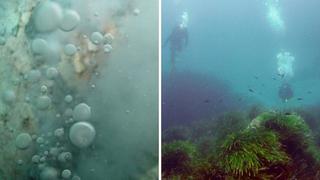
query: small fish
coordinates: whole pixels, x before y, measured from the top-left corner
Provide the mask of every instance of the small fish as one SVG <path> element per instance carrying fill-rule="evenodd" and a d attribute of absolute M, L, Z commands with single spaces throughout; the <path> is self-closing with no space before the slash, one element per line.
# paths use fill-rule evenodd
<path fill-rule="evenodd" d="M 308 94 L 312 94 L 312 91 L 307 91 Z"/>
<path fill-rule="evenodd" d="M 204 103 L 209 103 L 210 101 L 211 100 L 208 99 L 204 100 Z"/>
<path fill-rule="evenodd" d="M 273 80 L 278 80 L 274 77 L 272 77 Z"/>
<path fill-rule="evenodd" d="M 299 101 L 303 100 L 304 99 L 300 97 L 296 99 L 298 100 Z"/>
<path fill-rule="evenodd" d="M 223 101 L 223 99 L 221 99 L 217 102 L 222 103 Z"/>
<path fill-rule="evenodd" d="M 277 73 L 279 74 L 276 74 L 282 78 L 284 78 L 284 74 Z"/>
<path fill-rule="evenodd" d="M 256 92 L 252 89 L 251 88 L 247 89 L 250 90 L 248 91 L 253 93 Z"/>
<path fill-rule="evenodd" d="M 255 79 L 259 79 L 259 77 L 255 75 L 254 77 Z"/>

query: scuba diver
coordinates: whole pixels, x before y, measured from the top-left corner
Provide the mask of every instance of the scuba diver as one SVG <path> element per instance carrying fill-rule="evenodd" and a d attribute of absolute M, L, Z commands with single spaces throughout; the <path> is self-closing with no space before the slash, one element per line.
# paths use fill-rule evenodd
<path fill-rule="evenodd" d="M 279 98 L 282 99 L 283 102 L 286 102 L 293 97 L 294 94 L 292 89 L 289 83 L 285 82 L 279 87 L 278 94 Z"/>
<path fill-rule="evenodd" d="M 277 61 L 278 67 L 278 74 L 281 78 L 282 82 L 281 86 L 279 87 L 278 94 L 279 98 L 284 102 L 286 102 L 294 96 L 294 93 L 292 88 L 288 81 L 289 81 L 289 79 L 293 77 L 294 73 L 293 72 L 293 62 L 295 61 L 295 57 L 290 54 L 292 53 L 288 52 L 282 51 L 281 52 L 277 54 L 278 63 Z"/>
<path fill-rule="evenodd" d="M 182 51 L 183 47 L 186 47 L 188 44 L 188 32 L 187 28 L 188 20 L 188 16 L 187 12 L 183 12 L 182 17 L 181 15 L 181 20 L 180 24 L 176 25 L 172 31 L 170 35 L 166 40 L 164 44 L 165 47 L 169 42 L 170 44 L 170 59 L 172 67 L 172 69 L 174 69 L 174 65 L 177 54 L 177 53 Z"/>

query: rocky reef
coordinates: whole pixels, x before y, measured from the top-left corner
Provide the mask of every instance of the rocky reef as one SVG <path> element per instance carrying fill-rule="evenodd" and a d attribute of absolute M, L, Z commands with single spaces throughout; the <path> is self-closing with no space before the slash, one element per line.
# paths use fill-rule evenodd
<path fill-rule="evenodd" d="M 189 127 L 189 131 L 192 131 L 199 136 L 189 136 L 189 138 L 184 140 L 174 139 L 178 135 L 167 137 L 173 137 L 169 142 L 165 142 L 162 151 L 162 177 L 165 179 L 295 179 L 300 179 L 304 178 L 311 179 L 318 179 L 320 170 L 319 147 L 316 142 L 315 133 L 310 129 L 308 124 L 302 117 L 295 113 L 291 112 L 263 112 L 251 121 L 243 121 L 244 115 L 241 117 L 239 113 L 231 113 L 223 118 L 226 124 L 235 120 L 230 114 L 237 115 L 237 121 L 242 125 L 225 126 L 217 121 L 206 122 L 205 126 L 199 125 L 203 128 L 201 132 L 193 130 L 195 126 Z M 217 134 L 209 134 L 210 131 L 218 131 Z M 223 133 L 220 129 L 226 129 Z M 167 132 L 172 133 L 172 131 Z"/>

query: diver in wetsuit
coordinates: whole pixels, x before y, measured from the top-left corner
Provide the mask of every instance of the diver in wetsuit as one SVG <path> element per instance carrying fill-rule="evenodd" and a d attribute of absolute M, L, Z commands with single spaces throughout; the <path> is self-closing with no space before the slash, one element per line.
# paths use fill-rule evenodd
<path fill-rule="evenodd" d="M 278 95 L 280 99 L 282 99 L 283 102 L 286 102 L 294 96 L 293 90 L 292 89 L 289 83 L 285 82 L 279 87 Z"/>
<path fill-rule="evenodd" d="M 168 38 L 165 44 L 170 43 L 170 55 L 171 63 L 174 64 L 175 58 L 177 54 L 177 53 L 182 51 L 183 47 L 187 46 L 188 42 L 188 32 L 186 27 L 182 27 L 179 25 L 175 27 Z"/>
<path fill-rule="evenodd" d="M 175 26 L 170 35 L 165 42 L 164 45 L 165 47 L 169 42 L 170 46 L 170 59 L 172 66 L 173 69 L 174 67 L 175 59 L 177 55 L 177 53 L 182 51 L 182 49 L 188 45 L 188 32 L 187 28 L 188 18 L 188 14 L 185 12 L 184 12 L 181 17 L 182 18 L 181 23 L 176 26 Z"/>

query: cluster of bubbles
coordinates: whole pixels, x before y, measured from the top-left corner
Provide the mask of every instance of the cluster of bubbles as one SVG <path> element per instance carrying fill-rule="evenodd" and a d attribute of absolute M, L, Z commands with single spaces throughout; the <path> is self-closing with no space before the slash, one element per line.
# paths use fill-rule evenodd
<path fill-rule="evenodd" d="M 265 2 L 265 6 L 267 7 L 268 14 L 267 12 L 267 18 L 271 26 L 275 31 L 279 32 L 283 32 L 285 29 L 285 25 L 283 20 L 281 16 L 280 9 L 279 0 L 268 0 Z"/>
<path fill-rule="evenodd" d="M 26 132 L 19 133 L 15 138 L 15 147 L 21 151 L 34 152 L 29 160 L 18 159 L 17 162 L 20 166 L 27 162 L 32 162 L 33 167 L 28 174 L 32 174 L 32 179 L 47 180 L 63 179 L 78 180 L 82 179 L 77 174 L 74 166 L 75 153 L 78 153 L 93 145 L 96 135 L 95 127 L 90 122 L 92 111 L 91 107 L 81 99 L 79 98 L 74 90 L 65 90 L 69 88 L 62 77 L 62 72 L 58 65 L 53 61 L 48 62 L 47 59 L 51 59 L 53 51 L 53 44 L 50 40 L 52 34 L 63 37 L 72 36 L 66 33 L 75 32 L 74 34 L 81 35 L 97 48 L 101 48 L 104 53 L 109 53 L 113 50 L 112 43 L 115 37 L 110 33 L 104 33 L 96 30 L 90 31 L 88 35 L 78 32 L 79 26 L 83 20 L 78 12 L 69 7 L 65 8 L 58 3 L 52 0 L 39 1 L 37 6 L 33 10 L 30 23 L 35 33 L 30 42 L 30 47 L 32 54 L 34 60 L 41 59 L 40 63 L 36 61 L 31 62 L 31 68 L 25 72 L 21 72 L 23 81 L 25 86 L 28 90 L 23 101 L 31 106 L 37 116 L 35 119 L 39 120 L 40 131 L 36 133 Z M 82 52 L 80 46 L 64 40 L 62 46 L 60 41 L 58 47 L 62 47 L 60 53 L 64 55 L 57 58 L 74 58 L 77 53 Z M 13 105 L 18 99 L 16 90 L 8 89 L 2 93 L 2 100 L 9 106 Z M 140 9 L 134 9 L 132 14 L 136 16 L 140 14 Z M 83 53 L 89 52 L 84 50 Z M 69 70 L 74 72 L 74 69 Z M 91 84 L 92 87 L 96 86 Z"/>
<path fill-rule="evenodd" d="M 91 107 L 87 104 L 81 101 L 73 94 L 69 92 L 63 95 L 62 100 L 63 107 L 66 107 L 64 112 L 60 112 L 61 110 L 60 104 L 55 102 L 60 98 L 55 96 L 53 92 L 58 89 L 54 87 L 62 84 L 61 75 L 57 67 L 53 65 L 46 65 L 35 67 L 25 74 L 24 78 L 31 87 L 37 87 L 39 93 L 33 97 L 25 97 L 26 103 L 33 103 L 39 113 L 56 112 L 56 119 L 64 119 L 64 121 L 57 121 L 54 125 L 54 129 L 46 129 L 47 133 L 31 134 L 24 132 L 17 135 L 15 141 L 16 148 L 23 151 L 35 147 L 36 151 L 30 159 L 34 167 L 32 172 L 37 179 L 44 180 L 65 179 L 78 180 L 82 179 L 77 174 L 73 166 L 74 152 L 80 151 L 91 146 L 96 136 L 96 131 L 94 126 L 89 122 L 91 118 Z M 64 9 L 58 3 L 48 0 L 39 3 L 33 12 L 32 19 L 33 25 L 36 31 L 42 35 L 34 38 L 31 42 L 30 47 L 34 56 L 40 56 L 45 58 L 50 52 L 50 42 L 46 40 L 45 36 L 55 31 L 68 32 L 74 31 L 82 20 L 78 12 L 72 9 Z M 98 31 L 94 31 L 88 37 L 92 44 L 103 48 L 104 53 L 109 53 L 113 50 L 111 44 L 114 38 L 112 34 L 108 33 L 104 34 Z M 73 56 L 82 49 L 71 43 L 66 43 L 63 47 L 62 53 L 67 56 Z M 16 93 L 12 90 L 7 90 L 3 95 L 3 101 L 9 104 L 16 102 Z M 133 13 L 137 15 L 141 12 L 137 9 Z M 17 164 L 23 164 L 23 160 L 19 159 Z"/>
<path fill-rule="evenodd" d="M 91 108 L 85 103 L 79 103 L 72 109 L 68 109 L 68 116 L 72 119 L 72 123 L 68 122 L 64 126 L 56 128 L 53 132 L 49 132 L 46 134 L 37 135 L 35 134 L 31 135 L 28 133 L 21 133 L 16 137 L 15 144 L 18 149 L 22 150 L 26 150 L 32 146 L 37 146 L 37 153 L 32 156 L 30 160 L 37 169 L 35 173 L 37 173 L 40 180 L 54 180 L 60 178 L 65 179 L 80 180 L 80 177 L 74 172 L 72 172 L 72 161 L 73 157 L 72 152 L 70 149 L 75 148 L 79 150 L 89 147 L 94 141 L 96 134 L 94 126 L 88 121 L 91 117 Z M 49 96 L 40 96 L 38 109 L 43 110 L 51 103 Z M 69 104 L 73 101 L 73 97 L 70 95 L 66 95 L 64 99 L 65 103 Z M 18 160 L 18 164 L 23 164 L 23 160 Z"/>
<path fill-rule="evenodd" d="M 81 20 L 79 15 L 76 11 L 69 9 L 63 10 L 58 3 L 57 3 L 50 1 L 44 1 L 39 5 L 35 11 L 34 18 L 34 25 L 38 32 L 51 32 L 59 28 L 64 31 L 69 32 L 67 31 L 71 31 L 76 28 L 80 21 Z"/>
<path fill-rule="evenodd" d="M 295 59 L 295 57 L 290 54 L 292 53 L 288 52 L 281 52 L 277 54 L 277 58 L 278 72 L 279 75 L 287 79 L 293 77 L 294 74 L 293 69 L 293 63 Z"/>
<path fill-rule="evenodd" d="M 179 25 L 181 29 L 186 28 L 188 27 L 189 17 L 187 12 L 185 11 L 184 11 L 181 16 L 180 23 Z"/>

